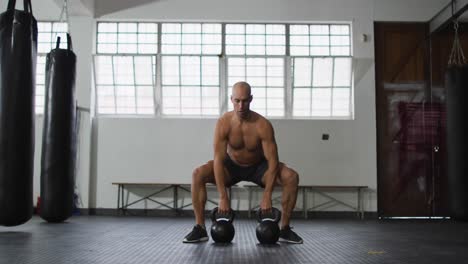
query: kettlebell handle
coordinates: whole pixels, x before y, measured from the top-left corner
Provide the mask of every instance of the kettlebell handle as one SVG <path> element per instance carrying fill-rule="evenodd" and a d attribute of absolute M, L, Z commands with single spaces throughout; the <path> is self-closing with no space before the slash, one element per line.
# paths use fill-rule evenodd
<path fill-rule="evenodd" d="M 231 207 L 227 215 L 218 215 L 218 207 L 216 207 L 212 210 L 211 214 L 211 218 L 212 222 L 216 222 L 218 220 L 226 220 L 230 222 L 231 223 L 233 222 L 235 215 L 235 214 Z M 222 216 L 226 216 L 227 217 L 222 217 Z"/>
<path fill-rule="evenodd" d="M 262 210 L 261 208 L 257 210 L 257 219 L 260 224 L 263 221 L 271 221 L 276 223 L 280 223 L 279 222 L 281 218 L 281 211 L 274 207 L 271 208 L 272 212 L 274 218 L 270 218 L 263 216 Z"/>

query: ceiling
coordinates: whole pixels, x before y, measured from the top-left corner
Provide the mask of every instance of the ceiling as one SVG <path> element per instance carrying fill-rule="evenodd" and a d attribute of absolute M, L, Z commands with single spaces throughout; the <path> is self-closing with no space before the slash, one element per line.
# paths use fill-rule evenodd
<path fill-rule="evenodd" d="M 99 16 L 118 11 L 123 10 L 142 5 L 161 0 L 67 0 L 68 5 L 69 9 L 69 14 L 75 16 Z M 466 12 L 460 16 L 458 20 L 464 21 L 468 21 L 468 12 Z M 52 0 L 59 6 L 63 6 L 63 0 Z M 447 3 L 450 3 L 450 0 L 447 0 Z M 460 2 L 466 2 L 465 0 Z"/>

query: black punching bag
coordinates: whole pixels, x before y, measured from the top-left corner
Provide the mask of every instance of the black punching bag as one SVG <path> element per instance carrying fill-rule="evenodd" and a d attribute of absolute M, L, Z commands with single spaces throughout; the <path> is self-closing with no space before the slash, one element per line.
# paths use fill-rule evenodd
<path fill-rule="evenodd" d="M 458 220 L 468 220 L 468 163 L 467 159 L 468 155 L 468 100 L 468 65 L 459 66 L 453 65 L 448 68 L 446 73 L 447 105 L 447 132 L 448 154 L 448 172 L 449 198 L 451 217 Z"/>
<path fill-rule="evenodd" d="M 37 23 L 32 13 L 30 0 L 24 0 L 24 11 L 15 10 L 16 0 L 9 0 L 7 11 L 0 15 L 0 225 L 9 226 L 19 225 L 26 222 L 32 217 L 33 207 L 33 186 L 34 130 L 35 110 L 34 105 L 35 97 L 35 72 L 37 56 Z"/>
<path fill-rule="evenodd" d="M 41 201 L 40 216 L 45 220 L 49 222 L 60 222 L 64 221 L 72 215 L 75 174 L 76 150 L 76 110 L 75 87 L 76 57 L 71 48 L 71 37 L 67 34 L 68 45 L 67 49 L 59 49 L 60 37 L 57 41 L 57 47 L 47 54 L 46 65 L 46 81 L 44 122 L 42 144 L 40 192 L 41 194 Z"/>

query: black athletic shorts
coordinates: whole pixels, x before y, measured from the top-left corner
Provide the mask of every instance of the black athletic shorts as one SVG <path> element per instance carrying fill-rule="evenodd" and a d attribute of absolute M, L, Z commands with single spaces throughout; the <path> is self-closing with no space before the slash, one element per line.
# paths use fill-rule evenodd
<path fill-rule="evenodd" d="M 246 167 L 240 166 L 233 161 L 227 154 L 224 161 L 224 165 L 228 172 L 231 178 L 230 186 L 236 184 L 241 181 L 247 181 L 252 182 L 264 188 L 264 184 L 262 183 L 262 179 L 264 174 L 268 168 L 268 164 L 267 160 L 263 158 L 260 162 L 254 165 Z"/>

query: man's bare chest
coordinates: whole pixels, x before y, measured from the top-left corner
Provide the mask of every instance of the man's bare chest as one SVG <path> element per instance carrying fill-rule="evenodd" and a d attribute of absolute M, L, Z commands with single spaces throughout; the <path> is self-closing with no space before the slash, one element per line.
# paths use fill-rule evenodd
<path fill-rule="evenodd" d="M 261 148 L 261 141 L 259 136 L 255 128 L 250 127 L 244 128 L 242 127 L 240 128 L 231 129 L 228 136 L 228 141 L 231 148 L 236 150 L 245 149 L 249 151 L 255 151 Z"/>

